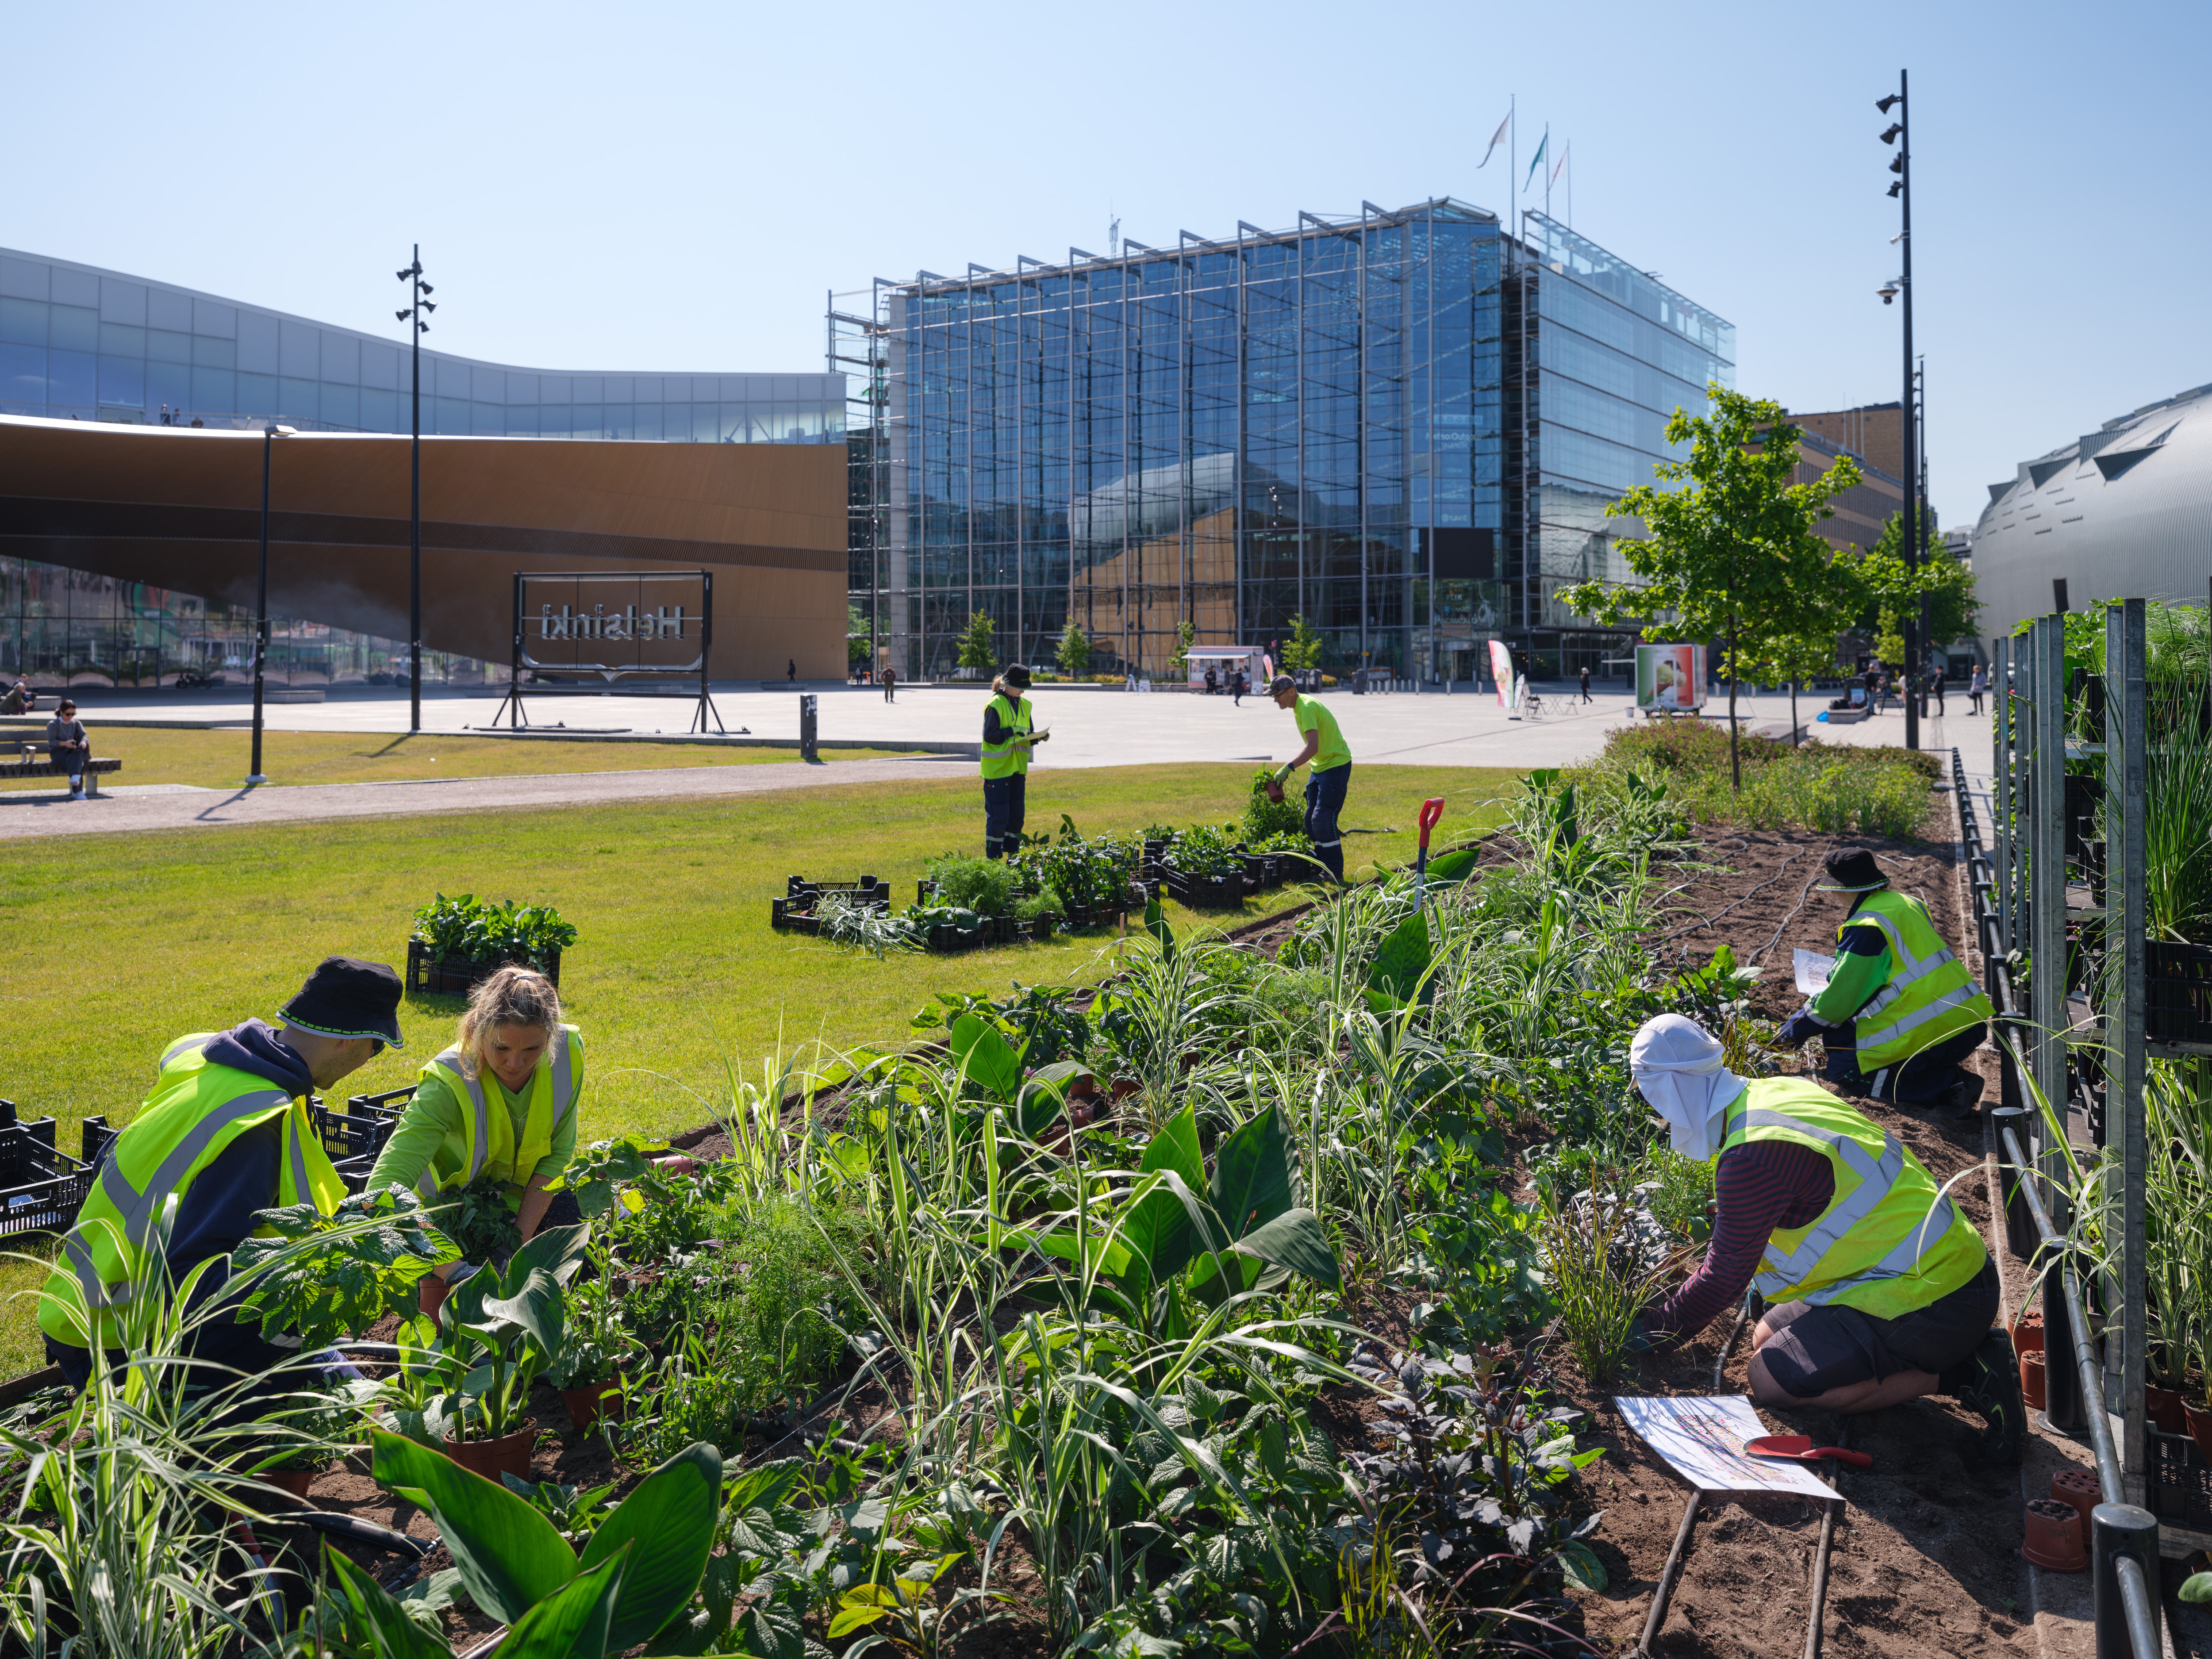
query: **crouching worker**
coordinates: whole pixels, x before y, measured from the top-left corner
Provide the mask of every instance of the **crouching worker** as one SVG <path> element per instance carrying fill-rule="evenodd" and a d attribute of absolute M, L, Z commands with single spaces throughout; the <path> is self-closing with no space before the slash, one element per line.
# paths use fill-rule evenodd
<path fill-rule="evenodd" d="M 524 1243 L 543 1225 L 555 1197 L 546 1188 L 574 1156 L 577 1106 L 584 1083 L 583 1044 L 576 1027 L 562 1024 L 558 991 L 545 975 L 507 965 L 475 988 L 453 1045 L 422 1067 L 421 1082 L 368 1176 L 367 1191 L 411 1187 L 430 1209 L 482 1178 L 500 1182 Z M 437 1311 L 447 1285 L 479 1263 L 453 1263 L 422 1281 L 421 1306 L 427 1314 Z"/>
<path fill-rule="evenodd" d="M 1755 1285 L 1769 1305 L 1754 1332 L 1749 1373 L 1753 1399 L 1762 1405 L 1863 1413 L 1930 1394 L 1949 1397 L 1984 1419 L 1984 1456 L 1995 1466 L 2017 1462 L 2024 1437 L 2023 1410 L 2008 1337 L 1994 1325 L 1999 1308 L 1998 1274 L 1978 1232 L 1907 1149 L 1851 1106 L 1805 1078 L 1740 1079 L 1726 1070 L 1720 1043 L 1687 1018 L 1665 1014 L 1645 1023 L 1632 1042 L 1631 1070 L 1638 1091 L 1666 1125 L 1674 1150 L 1701 1162 L 1717 1158 L 1715 1227 L 1704 1262 L 1687 1282 L 1638 1321 L 1635 1346 L 1668 1349 L 1689 1339 Z"/>
<path fill-rule="evenodd" d="M 200 1264 L 227 1256 L 257 1231 L 259 1211 L 310 1203 L 327 1217 L 346 1196 L 306 1109 L 309 1093 L 331 1089 L 387 1046 L 402 1047 L 396 1016 L 403 989 L 398 974 L 386 965 L 336 957 L 325 960 L 282 1011 L 277 1028 L 252 1018 L 227 1031 L 181 1036 L 161 1055 L 155 1089 L 104 1153 L 93 1186 L 40 1294 L 38 1316 L 48 1358 L 79 1389 L 89 1379 L 94 1347 L 119 1364 L 147 1331 L 174 1287 Z M 258 1318 L 210 1306 L 228 1279 L 219 1264 L 196 1283 L 185 1351 L 210 1368 L 210 1379 L 267 1371 L 297 1351 L 264 1339 Z"/>
<path fill-rule="evenodd" d="M 1839 954 L 1827 985 L 1779 1029 L 1779 1041 L 1795 1048 L 1818 1035 L 1826 1049 L 1823 1074 L 1847 1092 L 1905 1107 L 1948 1104 L 1960 1116 L 1978 1110 L 1984 1080 L 1960 1063 L 1983 1044 L 1994 1010 L 1966 967 L 1946 945 L 1920 900 L 1892 891 L 1871 851 L 1840 847 L 1826 855 L 1825 891 L 1851 895 L 1852 903 L 1838 931 Z"/>

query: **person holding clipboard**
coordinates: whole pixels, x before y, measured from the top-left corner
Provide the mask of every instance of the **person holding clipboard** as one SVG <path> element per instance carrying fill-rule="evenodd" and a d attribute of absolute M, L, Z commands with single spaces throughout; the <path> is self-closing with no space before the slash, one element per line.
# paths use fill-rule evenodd
<path fill-rule="evenodd" d="M 994 860 L 1018 850 L 1025 814 L 1025 778 L 1031 748 L 1048 739 L 1049 732 L 1033 730 L 1033 709 L 1024 695 L 1030 686 L 1030 674 L 1025 665 L 1010 664 L 993 683 L 993 696 L 985 708 L 981 757 L 986 819 L 985 856 Z"/>

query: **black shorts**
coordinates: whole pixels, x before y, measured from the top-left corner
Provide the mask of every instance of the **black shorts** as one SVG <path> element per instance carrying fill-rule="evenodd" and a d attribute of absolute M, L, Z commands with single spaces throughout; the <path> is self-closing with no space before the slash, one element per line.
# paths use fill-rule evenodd
<path fill-rule="evenodd" d="M 1789 1394 L 1800 1399 L 1814 1397 L 1835 1388 L 1883 1379 L 1899 1371 L 1919 1370 L 1939 1374 L 1972 1355 L 1996 1322 L 1999 1304 L 1999 1278 L 1993 1261 L 1986 1261 L 1981 1272 L 1966 1285 L 1929 1304 L 1893 1319 L 1881 1319 L 1840 1304 L 1789 1303 L 1768 1310 L 1765 1321 L 1775 1334 L 1757 1352 L 1765 1358 L 1768 1376 Z"/>

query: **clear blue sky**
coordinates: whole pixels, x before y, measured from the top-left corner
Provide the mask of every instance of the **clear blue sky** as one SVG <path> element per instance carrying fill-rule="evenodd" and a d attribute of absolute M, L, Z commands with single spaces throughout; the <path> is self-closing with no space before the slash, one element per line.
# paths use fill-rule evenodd
<path fill-rule="evenodd" d="M 9 144 L 0 241 L 400 337 L 393 273 L 418 238 L 441 301 L 431 341 L 457 353 L 545 368 L 735 371 L 820 368 L 825 289 L 1105 246 L 1110 210 L 1144 243 L 1328 213 L 1449 194 L 1506 211 L 1517 193 L 1503 154 L 1479 170 L 1484 143 L 1517 93 L 1522 168 L 1548 120 L 1556 145 L 1571 140 L 1575 227 L 1737 325 L 1741 387 L 1804 410 L 1896 398 L 1901 376 L 1898 317 L 1874 292 L 1898 268 L 1877 97 L 1913 72 L 1918 343 L 1929 360 L 1934 495 L 1945 524 L 1969 522 L 2014 465 L 2135 406 L 2212 379 L 2201 75 L 2212 53 L 2212 7 L 2154 1 L 2112 12 L 2034 3 L 1865 7 L 1126 3 L 1115 7 L 796 5 L 46 6 L 9 11 Z"/>

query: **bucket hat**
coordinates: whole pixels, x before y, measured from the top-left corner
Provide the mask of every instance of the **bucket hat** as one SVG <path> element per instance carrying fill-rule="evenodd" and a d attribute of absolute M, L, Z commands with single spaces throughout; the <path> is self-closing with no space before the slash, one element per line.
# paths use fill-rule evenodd
<path fill-rule="evenodd" d="M 1862 848 L 1843 847 L 1830 850 L 1823 864 L 1828 880 L 1820 884 L 1819 891 L 1856 893 L 1875 890 L 1889 885 L 1887 878 L 1881 872 L 1871 851 Z"/>
<path fill-rule="evenodd" d="M 283 1020 L 300 1029 L 334 1038 L 374 1037 L 397 1049 L 404 1047 L 396 1016 L 403 992 L 402 980 L 393 969 L 385 964 L 335 956 L 325 958 L 311 974 L 300 992 L 280 1010 Z"/>

